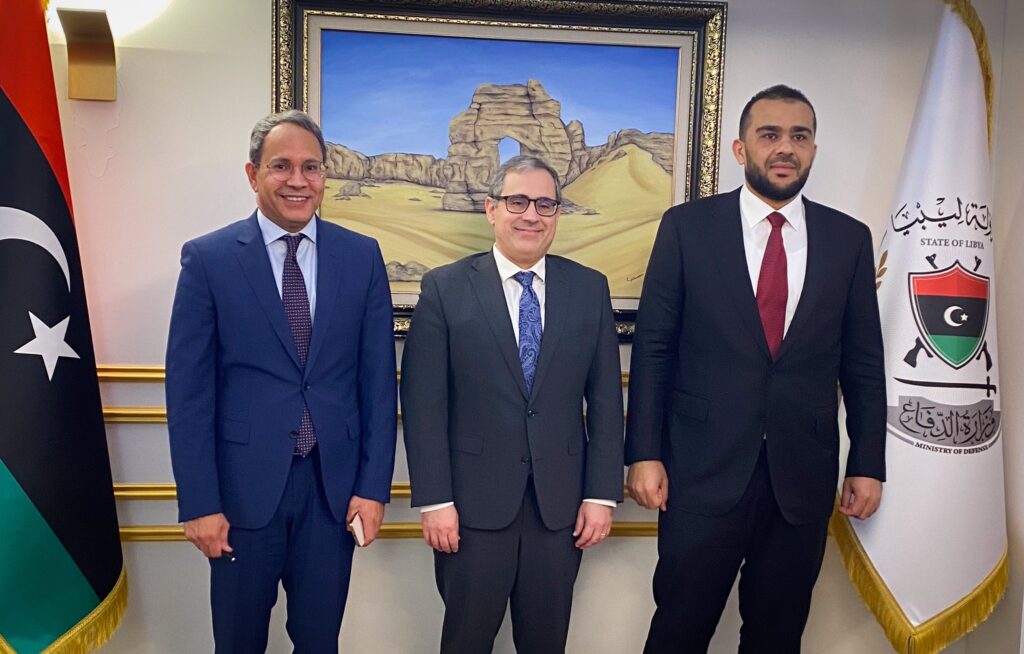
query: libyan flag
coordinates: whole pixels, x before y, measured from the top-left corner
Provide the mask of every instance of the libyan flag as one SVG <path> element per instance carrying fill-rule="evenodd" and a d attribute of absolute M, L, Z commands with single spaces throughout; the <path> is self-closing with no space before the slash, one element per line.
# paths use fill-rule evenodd
<path fill-rule="evenodd" d="M 42 4 L 39 0 L 0 0 L 0 144 L 0 474 L 0 654 L 87 652 L 100 647 L 115 630 L 126 607 L 127 593 L 90 329 Z"/>
<path fill-rule="evenodd" d="M 997 329 L 995 252 L 1000 215 L 991 202 L 990 119 L 994 86 L 985 30 L 969 0 L 934 0 L 941 21 L 924 78 L 886 231 L 881 243 L 876 278 L 885 352 L 887 399 L 886 484 L 880 508 L 871 518 L 859 522 L 834 513 L 831 528 L 853 583 L 899 654 L 936 654 L 983 622 L 1004 595 L 1009 576 L 1003 468 L 1003 439 Z"/>

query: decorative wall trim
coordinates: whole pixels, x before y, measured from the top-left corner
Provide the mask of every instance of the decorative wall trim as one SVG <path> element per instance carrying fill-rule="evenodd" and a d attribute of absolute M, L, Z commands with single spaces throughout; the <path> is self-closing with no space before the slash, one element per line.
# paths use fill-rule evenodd
<path fill-rule="evenodd" d="M 185 540 L 182 528 L 177 525 L 154 525 L 152 526 L 122 526 L 119 531 L 122 542 L 180 542 Z M 652 537 L 657 535 L 657 521 L 637 521 L 614 523 L 610 533 L 611 537 Z M 383 523 L 380 534 L 381 539 L 422 539 L 421 525 L 415 522 Z"/>
<path fill-rule="evenodd" d="M 176 500 L 176 485 L 172 483 L 114 483 L 114 495 L 116 500 Z M 410 483 L 406 482 L 397 482 L 392 485 L 391 493 L 392 499 L 407 499 L 411 497 Z"/>
<path fill-rule="evenodd" d="M 118 364 L 116 365 L 97 365 L 97 372 L 99 381 L 104 383 L 119 382 L 133 383 L 148 382 L 163 383 L 165 379 L 165 371 L 164 366 L 128 364 Z M 621 373 L 622 386 L 627 387 L 629 382 L 629 371 Z M 400 380 L 400 370 L 396 374 L 396 379 Z"/>
<path fill-rule="evenodd" d="M 176 500 L 176 485 L 173 483 L 114 483 L 114 496 L 116 500 Z"/>
<path fill-rule="evenodd" d="M 165 424 L 167 421 L 167 416 L 166 409 L 162 407 L 104 407 L 103 412 L 104 422 L 110 423 L 155 424 Z"/>
<path fill-rule="evenodd" d="M 114 483 L 114 495 L 116 500 L 176 500 L 176 485 L 172 483 L 157 482 L 155 483 Z M 391 499 L 411 499 L 411 488 L 409 482 L 393 482 L 391 489 Z M 629 496 L 628 488 L 624 488 L 624 496 Z"/>
<path fill-rule="evenodd" d="M 100 382 L 156 382 L 163 383 L 165 379 L 164 366 L 124 364 L 125 365 L 97 365 L 97 375 Z"/>

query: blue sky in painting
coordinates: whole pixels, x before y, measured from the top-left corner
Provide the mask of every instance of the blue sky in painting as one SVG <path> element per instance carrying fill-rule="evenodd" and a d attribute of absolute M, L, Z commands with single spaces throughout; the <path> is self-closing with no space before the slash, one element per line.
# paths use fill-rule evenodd
<path fill-rule="evenodd" d="M 522 84 L 537 78 L 551 96 L 562 104 L 562 121 L 581 120 L 588 146 L 605 142 L 610 133 L 629 127 L 645 131 L 674 132 L 678 50 L 667 48 L 550 43 L 371 33 L 334 30 L 322 32 L 322 125 L 326 140 L 340 143 L 368 155 L 394 151 L 447 157 L 449 120 L 468 107 L 475 88 L 479 83 Z"/>

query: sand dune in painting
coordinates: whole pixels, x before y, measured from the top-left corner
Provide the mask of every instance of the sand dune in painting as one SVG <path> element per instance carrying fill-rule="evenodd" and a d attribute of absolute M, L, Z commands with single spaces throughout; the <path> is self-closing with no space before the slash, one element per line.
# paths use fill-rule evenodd
<path fill-rule="evenodd" d="M 647 261 L 661 215 L 671 202 L 672 176 L 654 161 L 650 153 L 630 143 L 609 152 L 564 189 L 564 196 L 574 204 L 595 213 L 580 211 L 562 216 L 552 251 L 603 271 L 608 275 L 612 296 L 639 297 Z M 441 209 L 442 189 L 405 182 L 362 184 L 359 194 L 338 194 L 345 180 L 329 179 L 321 211 L 324 218 L 375 238 L 388 245 L 385 255 L 393 292 L 419 291 L 419 281 L 396 281 L 396 272 L 408 271 L 413 278 L 417 270 L 429 269 L 489 248 L 493 241 L 492 231 L 483 213 L 453 211 Z"/>

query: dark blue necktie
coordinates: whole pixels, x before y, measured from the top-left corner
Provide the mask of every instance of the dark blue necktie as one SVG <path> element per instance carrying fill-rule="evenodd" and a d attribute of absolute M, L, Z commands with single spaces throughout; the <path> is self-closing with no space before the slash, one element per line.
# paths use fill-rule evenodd
<path fill-rule="evenodd" d="M 287 251 L 284 263 L 282 278 L 282 301 L 301 363 L 305 365 L 310 343 L 312 326 L 309 300 L 304 279 L 296 258 L 298 246 L 303 238 L 303 234 L 281 236 L 287 246 Z M 309 412 L 308 407 L 304 405 L 294 451 L 298 455 L 306 457 L 316 443 L 316 436 Z"/>
<path fill-rule="evenodd" d="M 542 325 L 539 301 L 532 285 L 534 273 L 529 271 L 515 273 L 514 278 L 524 288 L 519 303 L 519 356 L 528 392 L 531 391 L 535 375 L 542 334 Z"/>

